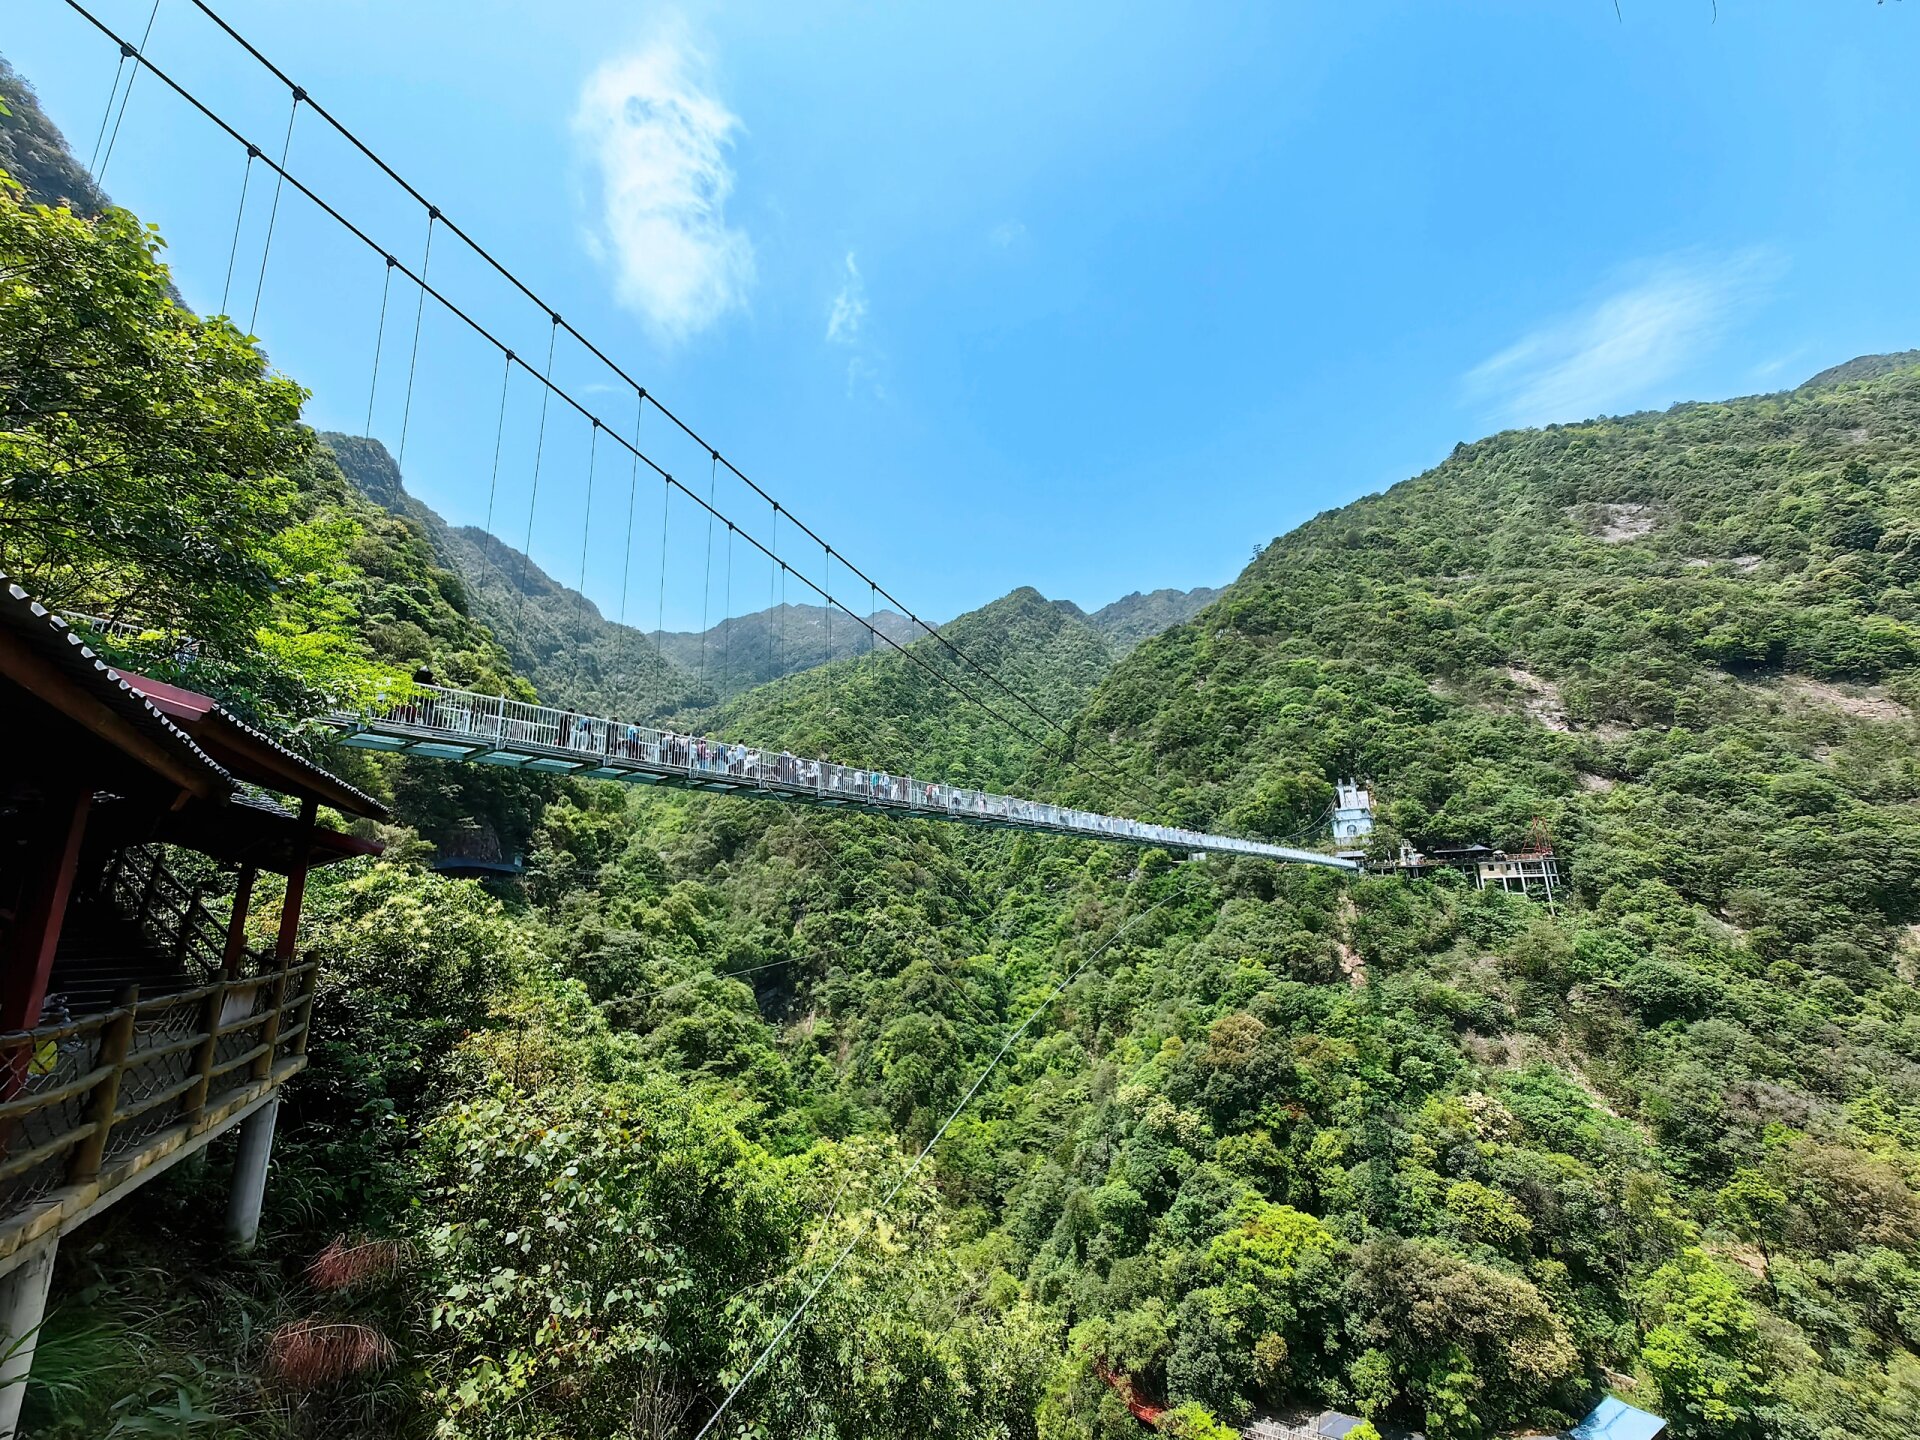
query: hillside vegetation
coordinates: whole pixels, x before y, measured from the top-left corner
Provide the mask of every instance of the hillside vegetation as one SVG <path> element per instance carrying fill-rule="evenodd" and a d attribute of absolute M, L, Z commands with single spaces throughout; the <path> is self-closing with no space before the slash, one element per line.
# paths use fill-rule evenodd
<path fill-rule="evenodd" d="M 1121 1390 L 1171 1406 L 1167 1434 L 1212 1440 L 1262 1409 L 1335 1404 L 1449 1440 L 1562 1424 L 1610 1386 L 1667 1415 L 1680 1437 L 1903 1438 L 1920 1416 L 1920 1006 L 1916 1006 L 1920 660 L 1920 369 L 1859 361 L 1793 393 L 1498 436 L 1278 539 L 1196 616 L 1134 646 L 1027 589 L 952 623 L 948 639 L 1071 733 L 1071 744 L 936 643 L 842 659 L 721 699 L 507 553 L 470 555 L 350 443 L 334 441 L 356 490 L 297 419 L 302 395 L 229 326 L 178 306 L 148 234 L 119 210 L 86 220 L 0 192 L 0 376 L 1 563 L 39 594 L 208 636 L 210 658 L 176 670 L 296 739 L 329 696 L 379 693 L 423 665 L 454 684 L 678 707 L 756 743 L 1276 837 L 1315 826 L 1340 774 L 1371 777 L 1383 802 L 1381 844 L 1553 834 L 1573 887 L 1556 910 L 1459 882 L 1361 878 L 722 798 L 334 756 L 397 805 L 386 856 L 315 877 L 305 940 L 323 967 L 308 1069 L 288 1093 L 259 1255 L 220 1257 L 205 1238 L 222 1179 L 182 1168 L 65 1245 L 28 1402 L 34 1435 L 690 1437 L 777 1339 L 716 1434 L 1120 1440 L 1140 1434 Z M 483 826 L 529 859 L 524 879 L 495 893 L 423 870 L 432 840 Z M 316 1332 L 356 1337 L 336 1367 L 288 1365 L 289 1341 Z M 959 698 L 916 661 L 992 699 L 1004 722 Z M 193 447 L 163 443 L 189 413 Z"/>

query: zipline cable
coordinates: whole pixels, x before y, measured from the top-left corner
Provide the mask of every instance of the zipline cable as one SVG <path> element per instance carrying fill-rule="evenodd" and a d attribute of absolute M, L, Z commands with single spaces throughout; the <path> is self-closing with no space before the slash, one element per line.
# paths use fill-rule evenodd
<path fill-rule="evenodd" d="M 919 1172 L 932 1150 L 961 1115 L 1012 1047 L 1053 1003 L 1076 980 L 1133 927 L 1182 894 L 1187 883 L 1184 879 L 1178 887 L 1126 922 L 1059 983 L 1006 1039 L 929 1141 L 872 1212 L 873 1217 L 885 1212 L 906 1184 Z M 693 1440 L 703 1440 L 806 1313 L 873 1225 L 873 1218 L 864 1221 L 817 1282 L 732 1387 L 709 1418 L 696 1433 Z"/>
<path fill-rule="evenodd" d="M 130 99 L 133 87 L 141 68 L 137 63 L 129 75 L 125 91 L 121 96 L 119 110 L 107 140 L 105 152 L 99 158 L 98 168 L 94 172 L 95 183 L 103 189 L 105 176 Z M 160 0 L 154 0 L 140 44 L 132 54 L 128 54 L 123 41 L 121 61 L 143 56 L 157 18 Z"/>
<path fill-rule="evenodd" d="M 260 158 L 257 148 L 249 143 L 243 174 L 243 182 L 236 211 L 236 215 L 220 305 L 220 313 L 231 318 L 228 310 L 232 280 L 237 257 L 237 251 L 249 190 L 251 170 L 255 159 Z M 376 351 L 376 371 L 378 359 Z"/>
<path fill-rule="evenodd" d="M 294 94 L 279 164 L 275 166 L 276 179 L 254 299 L 248 327 L 249 335 L 254 334 L 277 220 L 277 214 L 283 183 L 287 175 L 285 167 L 290 149 L 291 138 L 300 108 L 306 93 L 296 88 Z M 140 64 L 150 64 L 140 57 Z"/>
<path fill-rule="evenodd" d="M 403 406 L 403 416 L 395 468 L 403 468 L 409 430 L 411 405 L 421 334 L 426 294 L 425 281 L 429 272 L 434 235 L 439 216 L 438 209 L 430 210 L 421 271 L 421 287 L 417 299 L 415 324 L 411 344 L 408 375 Z"/>

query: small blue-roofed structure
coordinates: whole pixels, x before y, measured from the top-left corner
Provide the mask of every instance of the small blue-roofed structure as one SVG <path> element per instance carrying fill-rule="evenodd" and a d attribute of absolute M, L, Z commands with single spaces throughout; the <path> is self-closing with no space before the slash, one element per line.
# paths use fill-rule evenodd
<path fill-rule="evenodd" d="M 1666 1423 L 1663 1418 L 1636 1408 L 1613 1396 L 1607 1396 L 1577 1425 L 1569 1433 L 1570 1440 L 1656 1440 L 1665 1433 Z"/>

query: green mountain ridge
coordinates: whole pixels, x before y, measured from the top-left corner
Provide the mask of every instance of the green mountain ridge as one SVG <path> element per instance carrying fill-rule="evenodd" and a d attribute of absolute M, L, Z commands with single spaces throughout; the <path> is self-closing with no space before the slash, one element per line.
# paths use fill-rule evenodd
<path fill-rule="evenodd" d="M 1117 655 L 1124 655 L 1140 642 L 1186 621 L 1224 593 L 1219 588 L 1199 587 L 1188 591 L 1164 588 L 1148 592 L 1135 591 L 1090 613 L 1082 612 L 1090 625 L 1109 640 Z"/>
<path fill-rule="evenodd" d="M 646 720 L 713 703 L 714 693 L 698 676 L 665 659 L 646 633 L 605 619 L 590 599 L 554 579 L 521 552 L 473 527 L 450 527 L 435 511 L 407 493 L 397 466 L 381 441 L 326 432 L 320 437 L 361 492 L 390 513 L 406 517 L 425 534 L 440 564 L 460 576 L 475 607 L 511 658 L 516 671 L 529 679 L 543 700 Z"/>
<path fill-rule="evenodd" d="M 0 167 L 40 202 L 55 205 L 69 202 L 78 214 L 96 215 L 110 202 L 71 152 L 61 132 L 45 114 L 31 85 L 0 55 L 0 103 L 13 113 L 0 123 Z"/>
<path fill-rule="evenodd" d="M 320 437 L 361 492 L 388 512 L 408 518 L 429 536 L 439 563 L 462 577 L 481 613 L 543 696 L 563 703 L 650 719 L 698 712 L 781 677 L 890 648 L 853 618 L 822 605 L 785 603 L 723 620 L 703 632 L 670 631 L 658 634 L 605 619 L 591 601 L 548 575 L 520 551 L 474 527 L 454 527 L 408 492 L 389 451 L 378 441 L 328 432 Z M 1135 592 L 1088 615 L 1070 602 L 1053 602 L 1111 642 L 1115 655 L 1191 615 L 1218 595 L 1217 590 Z M 884 607 L 866 619 L 885 637 L 902 646 L 926 638 L 919 625 Z"/>
<path fill-rule="evenodd" d="M 726 733 L 746 739 L 773 737 L 796 752 L 943 781 L 1000 789 L 1014 789 L 1029 778 L 1036 745 L 1065 744 L 1061 734 L 1110 670 L 1114 660 L 1111 644 L 1072 606 L 1048 600 L 1031 587 L 1023 587 L 942 627 L 941 639 L 924 638 L 909 645 L 910 656 L 887 651 L 835 662 L 755 689 L 735 699 L 722 713 Z M 941 640 L 966 656 L 960 660 Z"/>

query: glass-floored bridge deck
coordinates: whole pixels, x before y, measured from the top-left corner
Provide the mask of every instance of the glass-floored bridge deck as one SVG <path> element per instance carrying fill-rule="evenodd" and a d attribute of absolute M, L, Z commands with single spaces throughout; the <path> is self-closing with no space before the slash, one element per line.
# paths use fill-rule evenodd
<path fill-rule="evenodd" d="M 452 761 L 507 766 L 529 771 L 743 794 L 800 803 L 1167 848 L 1175 851 L 1237 855 L 1356 871 L 1358 864 L 1326 853 L 1148 823 L 1009 796 L 699 737 L 504 698 L 422 686 L 413 697 L 391 706 L 360 712 L 337 711 L 328 717 L 348 746 Z"/>

